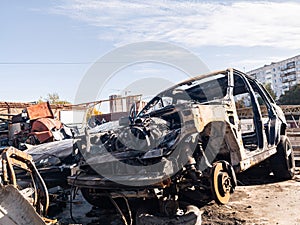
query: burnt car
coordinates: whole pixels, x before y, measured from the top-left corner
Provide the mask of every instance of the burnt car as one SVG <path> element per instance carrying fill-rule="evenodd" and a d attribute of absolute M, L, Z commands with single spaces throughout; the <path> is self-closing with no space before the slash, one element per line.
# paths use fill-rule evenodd
<path fill-rule="evenodd" d="M 283 112 L 260 83 L 234 68 L 195 77 L 180 83 L 158 94 L 141 110 L 137 113 L 136 104 L 132 106 L 128 117 L 121 118 L 117 121 L 106 123 L 91 129 L 86 128 L 85 133 L 78 137 L 78 145 L 84 158 L 77 173 L 67 179 L 70 184 L 79 187 L 87 201 L 94 205 L 103 207 L 115 198 L 138 199 L 145 201 L 151 199 L 159 202 L 159 210 L 166 215 L 170 215 L 178 209 L 178 200 L 194 201 L 202 195 L 209 196 L 222 205 L 227 203 L 237 184 L 235 173 L 243 172 L 256 165 L 268 162 L 275 177 L 282 179 L 291 179 L 294 175 L 294 164 L 292 147 L 286 135 L 287 124 Z"/>

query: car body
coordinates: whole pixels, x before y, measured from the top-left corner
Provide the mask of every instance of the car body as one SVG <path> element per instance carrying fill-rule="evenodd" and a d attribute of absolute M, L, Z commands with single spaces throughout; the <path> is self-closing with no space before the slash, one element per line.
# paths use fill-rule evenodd
<path fill-rule="evenodd" d="M 98 199 L 121 197 L 147 199 L 158 199 L 162 204 L 164 209 L 176 208 L 175 202 L 187 193 L 195 192 L 212 196 L 218 203 L 226 204 L 237 183 L 235 175 L 267 160 L 270 162 L 274 175 L 280 178 L 289 179 L 293 177 L 294 171 L 293 151 L 286 135 L 286 122 L 283 112 L 260 83 L 254 79 L 237 70 L 229 69 L 195 77 L 175 85 L 154 97 L 139 113 L 134 104 L 131 110 L 129 116 L 118 121 L 106 123 L 91 129 L 86 129 L 85 134 L 79 137 L 78 145 L 84 158 L 80 166 L 80 173 L 68 178 L 69 183 L 82 189 L 84 195 L 89 202 L 99 206 L 105 202 Z M 175 210 L 163 210 L 163 214 L 169 214 Z M 168 207 L 171 201 L 173 207 Z"/>

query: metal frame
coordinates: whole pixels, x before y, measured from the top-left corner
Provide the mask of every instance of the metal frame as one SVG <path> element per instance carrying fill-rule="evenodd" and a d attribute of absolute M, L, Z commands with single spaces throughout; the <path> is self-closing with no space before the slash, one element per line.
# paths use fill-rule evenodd
<path fill-rule="evenodd" d="M 1 159 L 2 159 L 3 181 L 2 181 L 5 186 L 10 184 L 14 186 L 14 187 L 18 189 L 17 179 L 14 167 L 20 168 L 30 173 L 31 178 L 34 189 L 33 200 L 33 205 L 38 213 L 44 217 L 47 213 L 49 205 L 49 197 L 47 188 L 33 161 L 32 156 L 13 147 L 9 147 L 2 152 Z"/>

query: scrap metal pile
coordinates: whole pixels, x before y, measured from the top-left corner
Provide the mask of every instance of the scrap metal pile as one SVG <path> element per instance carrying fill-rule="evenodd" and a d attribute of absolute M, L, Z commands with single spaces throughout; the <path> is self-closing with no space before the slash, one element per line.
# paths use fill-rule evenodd
<path fill-rule="evenodd" d="M 58 120 L 54 118 L 53 112 L 51 110 L 49 103 L 40 103 L 42 104 L 33 105 L 28 107 L 20 114 L 13 116 L 9 128 L 9 140 L 12 146 L 21 149 L 25 149 L 24 144 L 28 144 L 33 145 L 45 143 L 53 141 L 57 141 L 65 139 L 68 139 L 73 137 L 72 131 Z"/>
<path fill-rule="evenodd" d="M 71 175 L 72 168 L 77 165 L 80 157 L 73 139 L 73 131 L 55 118 L 48 103 L 42 103 L 37 105 L 29 106 L 20 114 L 13 116 L 11 120 L 7 120 L 7 125 L 9 140 L 4 143 L 13 145 L 9 147 L 3 146 L 1 159 L 0 170 L 0 224 L 10 225 L 11 224 L 57 224 L 57 221 L 46 218 L 47 214 L 50 216 L 62 210 L 67 205 L 70 188 L 67 182 L 67 177 Z"/>

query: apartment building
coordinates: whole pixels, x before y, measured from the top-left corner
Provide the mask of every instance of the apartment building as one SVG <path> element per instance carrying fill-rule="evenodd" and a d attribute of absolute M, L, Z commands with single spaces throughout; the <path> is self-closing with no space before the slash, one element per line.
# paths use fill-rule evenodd
<path fill-rule="evenodd" d="M 247 74 L 254 78 L 255 78 L 264 84 L 270 83 L 272 88 L 276 94 L 277 98 L 278 98 L 287 91 L 293 86 L 300 83 L 300 55 L 293 57 L 277 62 L 273 62 L 269 65 L 264 66 L 247 72 Z"/>

